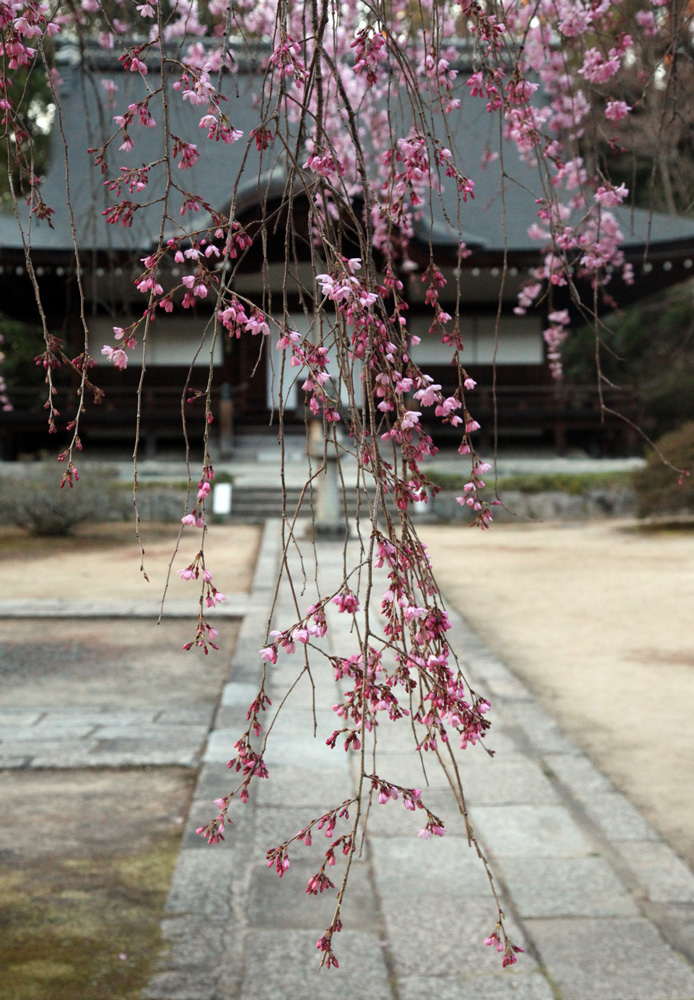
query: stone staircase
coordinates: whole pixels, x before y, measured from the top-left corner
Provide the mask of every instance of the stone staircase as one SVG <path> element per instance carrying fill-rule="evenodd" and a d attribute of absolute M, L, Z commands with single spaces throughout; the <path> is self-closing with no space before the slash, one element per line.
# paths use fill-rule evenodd
<path fill-rule="evenodd" d="M 260 522 L 271 517 L 280 517 L 282 513 L 282 494 L 279 486 L 273 483 L 263 486 L 234 484 L 232 493 L 231 520 L 253 523 Z M 286 491 L 286 500 L 285 507 L 288 517 L 292 516 L 300 501 L 302 489 L 298 487 L 288 487 Z M 317 493 L 315 488 L 312 495 L 308 490 L 304 494 L 300 517 L 305 518 L 311 517 L 311 503 L 315 507 L 317 500 Z M 356 512 L 358 495 L 354 489 L 348 489 L 346 493 L 346 505 L 349 516 L 354 516 Z M 362 509 L 367 502 L 366 494 L 361 493 Z M 344 501 L 340 498 L 340 510 Z"/>

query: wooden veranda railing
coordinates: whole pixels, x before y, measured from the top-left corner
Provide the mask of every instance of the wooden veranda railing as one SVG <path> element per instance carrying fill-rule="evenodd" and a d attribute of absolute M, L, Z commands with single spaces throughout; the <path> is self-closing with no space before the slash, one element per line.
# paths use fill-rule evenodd
<path fill-rule="evenodd" d="M 632 449 L 636 434 L 629 423 L 640 424 L 641 410 L 636 394 L 624 390 L 606 389 L 601 398 L 595 385 L 501 385 L 494 392 L 479 384 L 466 401 L 472 413 L 482 426 L 482 436 L 492 437 L 496 426 L 501 437 L 509 434 L 540 433 L 552 437 L 558 450 L 563 450 L 569 436 L 591 435 L 597 439 L 608 436 L 613 440 L 619 439 L 619 450 Z M 190 435 L 201 433 L 204 416 L 203 400 L 182 404 L 180 386 L 155 385 L 144 388 L 141 407 L 141 436 L 151 453 L 160 441 L 181 439 L 183 411 Z M 0 434 L 5 459 L 15 458 L 18 452 L 39 447 L 36 443 L 40 438 L 47 447 L 45 397 L 43 388 L 20 388 L 10 391 L 14 409 L 0 414 Z M 136 397 L 132 387 L 110 387 L 102 404 L 95 406 L 89 398 L 80 422 L 80 430 L 85 441 L 132 441 L 137 410 Z M 232 400 L 217 387 L 213 391 L 213 412 L 216 425 L 225 413 L 227 425 L 234 418 L 229 415 L 236 411 L 235 427 L 239 432 L 248 424 L 257 426 L 268 422 L 268 411 L 244 398 L 242 391 L 232 390 Z M 73 418 L 76 401 L 74 390 L 62 390 L 56 400 L 64 423 Z M 427 428 L 441 438 L 459 435 L 458 429 L 444 427 L 425 410 L 422 416 Z M 303 410 L 301 406 L 294 414 L 287 414 L 288 422 L 303 422 Z M 444 393 L 452 393 L 455 387 L 443 386 Z M 627 419 L 621 421 L 613 412 Z"/>

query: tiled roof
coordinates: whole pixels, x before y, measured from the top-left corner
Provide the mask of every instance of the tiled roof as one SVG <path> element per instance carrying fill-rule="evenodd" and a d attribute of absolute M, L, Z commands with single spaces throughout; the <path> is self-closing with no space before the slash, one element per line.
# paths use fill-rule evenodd
<path fill-rule="evenodd" d="M 458 207 L 453 184 L 431 197 L 435 225 L 431 230 L 428 210 L 415 227 L 420 240 L 442 249 L 456 247 L 458 225 L 468 246 L 492 255 L 506 250 L 526 254 L 538 254 L 542 246 L 528 236 L 528 228 L 536 219 L 536 199 L 542 195 L 538 171 L 521 162 L 513 144 L 499 141 L 498 118 L 486 112 L 485 101 L 469 96 L 460 73 L 461 108 L 447 116 L 447 126 L 458 163 L 475 180 L 475 198 Z M 126 72 L 109 52 L 92 54 L 89 68 L 82 68 L 76 49 L 63 48 L 61 69 L 62 127 L 67 142 L 70 192 L 80 250 L 144 251 L 157 242 L 161 217 L 160 203 L 136 211 L 132 226 L 109 225 L 101 213 L 118 199 L 106 189 L 87 149 L 101 146 L 116 130 L 112 115 L 159 85 L 158 69 L 152 67 L 144 81 L 139 74 Z M 168 103 L 171 131 L 186 141 L 196 143 L 201 157 L 190 170 L 174 170 L 174 179 L 186 189 L 202 194 L 213 208 L 228 210 L 246 148 L 244 139 L 230 146 L 209 140 L 198 124 L 206 107 L 191 105 L 172 92 Z M 53 129 L 50 161 L 42 191 L 45 202 L 55 210 L 52 229 L 44 222 L 32 222 L 31 242 L 35 251 L 72 253 L 71 223 L 66 205 L 63 143 L 56 118 Z M 694 220 L 626 209 L 616 212 L 628 244 L 670 247 L 685 240 L 694 250 Z M 235 75 L 225 77 L 226 111 L 234 127 L 242 130 L 246 138 L 258 122 L 257 100 L 262 80 L 256 61 L 246 58 Z M 279 195 L 285 185 L 280 160 L 274 160 L 272 148 L 260 156 L 252 142 L 236 196 L 239 210 L 262 201 L 265 190 Z M 107 156 L 111 178 L 123 167 L 139 166 L 162 156 L 162 130 L 133 124 L 129 130 L 135 149 L 122 153 L 114 141 Z M 20 249 L 22 243 L 12 214 L 0 213 L 0 249 Z M 143 203 L 161 195 L 162 166 L 141 194 L 121 195 Z M 171 191 L 167 234 L 175 235 L 182 201 L 180 193 Z M 109 107 L 102 80 L 113 79 L 118 88 L 114 107 Z M 482 171 L 480 164 L 485 148 L 502 154 Z M 502 191 L 502 164 L 505 177 Z"/>

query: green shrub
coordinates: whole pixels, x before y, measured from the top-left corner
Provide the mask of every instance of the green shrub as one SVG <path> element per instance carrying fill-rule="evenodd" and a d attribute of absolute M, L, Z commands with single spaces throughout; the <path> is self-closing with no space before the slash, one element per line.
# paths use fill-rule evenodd
<path fill-rule="evenodd" d="M 684 476 L 678 486 L 678 474 L 665 464 L 657 453 L 651 452 L 648 457 L 646 467 L 633 474 L 633 481 L 638 503 L 638 515 L 642 517 L 677 514 L 694 514 L 694 475 Z M 688 422 L 678 429 L 665 435 L 657 442 L 657 446 L 668 461 L 678 469 L 683 469 L 694 473 L 694 422 Z"/>
<path fill-rule="evenodd" d="M 548 492 L 560 492 L 575 496 L 585 495 L 592 490 L 601 489 L 627 488 L 630 484 L 630 472 L 596 472 L 588 473 L 521 474 L 499 478 L 499 493 L 511 491 L 533 494 Z M 432 470 L 429 475 L 431 480 L 445 490 L 461 490 L 467 481 L 466 477 L 460 475 Z M 484 479 L 489 484 L 494 482 L 491 473 Z"/>
<path fill-rule="evenodd" d="M 617 489 L 629 486 L 630 474 L 625 472 L 565 473 L 558 473 L 516 475 L 500 479 L 500 489 L 517 491 L 533 494 L 551 492 L 565 493 L 574 496 L 582 496 L 598 489 Z"/>
<path fill-rule="evenodd" d="M 116 482 L 117 470 L 93 467 L 70 489 L 67 485 L 60 490 L 61 467 L 53 462 L 18 466 L 0 480 L 0 516 L 4 522 L 23 528 L 36 535 L 68 535 L 79 523 L 124 519 L 129 506 L 126 495 Z"/>

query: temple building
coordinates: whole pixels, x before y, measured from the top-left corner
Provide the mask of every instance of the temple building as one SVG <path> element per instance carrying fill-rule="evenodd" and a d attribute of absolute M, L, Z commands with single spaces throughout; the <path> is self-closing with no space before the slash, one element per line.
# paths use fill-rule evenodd
<path fill-rule="evenodd" d="M 516 437 L 550 441 L 561 451 L 571 440 L 621 452 L 632 446 L 621 423 L 601 420 L 596 386 L 562 387 L 552 378 L 542 333 L 546 324 L 546 304 L 517 316 L 518 294 L 544 256 L 542 244 L 528 234 L 537 217 L 538 175 L 507 142 L 499 146 L 498 120 L 486 111 L 485 104 L 466 95 L 447 120 L 456 155 L 475 179 L 475 196 L 459 208 L 453 193 L 432 193 L 431 205 L 417 223 L 407 251 L 415 271 L 403 271 L 411 331 L 422 338 L 412 357 L 447 390 L 457 386 L 448 348 L 428 332 L 431 310 L 425 305 L 422 273 L 429 262 L 430 247 L 448 283 L 440 296 L 443 308 L 459 288 L 465 368 L 479 384 L 468 404 L 487 435 L 496 426 L 500 439 Z M 163 238 L 176 238 L 184 196 L 177 188 L 157 192 L 153 183 L 130 198 L 139 204 L 130 225 L 108 224 L 105 212 L 116 200 L 87 150 L 101 148 L 116 131 L 112 116 L 147 94 L 140 74 L 125 71 L 112 53 L 63 44 L 60 53 L 62 115 L 55 117 L 42 197 L 53 210 L 52 227 L 19 211 L 25 233 L 30 233 L 31 258 L 50 332 L 61 338 L 70 358 L 82 350 L 87 323 L 91 353 L 98 363 L 92 380 L 105 391 L 103 402 L 82 414 L 80 432 L 85 443 L 132 442 L 143 356 L 133 351 L 126 370 L 115 369 L 100 352 L 103 344 L 113 343 L 113 326 L 123 327 L 141 315 L 146 298 L 134 287 L 145 257 L 158 243 L 162 221 L 161 196 L 168 199 Z M 261 305 L 287 300 L 295 329 L 308 332 L 312 306 L 302 289 L 311 287 L 307 196 L 299 189 L 288 199 L 282 166 L 241 141 L 228 145 L 208 140 L 198 126 L 202 111 L 177 97 L 168 102 L 171 132 L 197 144 L 199 158 L 189 171 L 173 171 L 188 191 L 203 192 L 208 207 L 200 209 L 195 225 L 201 229 L 234 205 L 237 222 L 257 235 L 261 219 L 274 221 L 246 254 L 234 280 L 234 290 Z M 181 439 L 181 397 L 205 388 L 210 361 L 214 367 L 213 410 L 232 409 L 236 429 L 270 435 L 278 398 L 276 337 L 212 338 L 212 296 L 190 309 L 179 308 L 151 324 L 141 404 L 141 436 L 151 456 L 163 441 Z M 626 208 L 615 210 L 625 237 L 624 252 L 637 278 L 631 286 L 615 276 L 609 288 L 615 306 L 625 306 L 694 274 L 694 220 Z M 5 315 L 32 324 L 38 316 L 21 234 L 12 212 L 0 211 L 0 299 Z M 44 388 L 14 386 L 12 411 L 0 414 L 0 438 L 4 458 L 48 447 Z M 246 137 L 259 122 L 255 105 L 262 81 L 258 60 L 250 53 L 238 58 L 238 73 L 229 78 L 227 114 Z M 161 129 L 132 124 L 133 150 L 108 149 L 108 176 L 161 157 Z M 296 385 L 286 399 L 287 431 L 304 425 L 303 393 Z M 186 267 L 167 264 L 160 278 L 165 288 L 174 286 Z M 294 263 L 285 274 L 284 250 L 288 225 L 297 250 Z M 614 395 L 611 404 L 639 418 L 627 392 Z M 72 396 L 67 385 L 57 409 L 69 416 Z M 201 421 L 200 407 L 189 404 L 191 428 Z M 159 85 L 154 66 L 146 78 L 151 91 Z M 558 292 L 552 308 L 573 308 Z M 80 316 L 79 280 L 84 293 L 86 315 Z M 469 255 L 457 258 L 461 233 Z M 59 421 L 58 442 L 68 436 Z M 66 171 L 71 210 L 66 199 Z"/>

